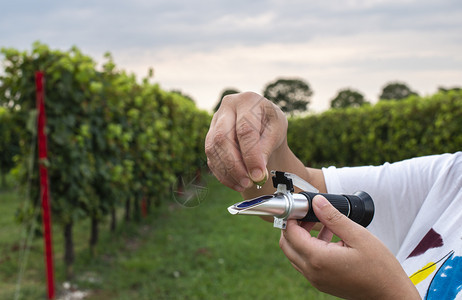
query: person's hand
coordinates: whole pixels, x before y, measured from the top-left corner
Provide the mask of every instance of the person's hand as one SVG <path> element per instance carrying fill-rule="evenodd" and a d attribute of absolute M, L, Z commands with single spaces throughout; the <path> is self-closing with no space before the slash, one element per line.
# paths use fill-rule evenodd
<path fill-rule="evenodd" d="M 296 269 L 305 276 L 307 280 L 311 282 L 313 286 L 322 291 L 339 297 L 351 299 L 420 299 L 419 294 L 394 256 L 379 240 L 364 228 L 350 220 L 333 207 L 323 196 L 316 196 L 313 200 L 313 208 L 316 215 L 324 226 L 316 237 L 311 236 L 310 231 L 315 223 L 304 222 L 299 225 L 296 220 L 288 220 L 287 229 L 282 231 L 280 242 L 280 247 Z M 332 244 L 333 233 L 343 240 Z"/>
<path fill-rule="evenodd" d="M 268 178 L 267 165 L 272 155 L 283 147 L 287 150 L 286 134 L 287 130 L 287 119 L 281 110 L 271 102 L 258 94 L 248 92 L 230 95 L 223 98 L 220 108 L 214 115 L 205 142 L 205 149 L 208 165 L 213 174 L 225 185 L 237 191 L 242 192 L 253 185 L 252 181 L 258 184 Z"/>

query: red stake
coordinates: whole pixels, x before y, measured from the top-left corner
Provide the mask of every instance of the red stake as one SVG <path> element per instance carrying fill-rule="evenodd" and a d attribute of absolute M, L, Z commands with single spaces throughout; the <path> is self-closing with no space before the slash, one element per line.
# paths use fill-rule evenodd
<path fill-rule="evenodd" d="M 147 217 L 147 200 L 145 196 L 144 195 L 141 201 L 141 209 L 142 217 L 145 218 Z"/>
<path fill-rule="evenodd" d="M 52 246 L 51 219 L 51 215 L 49 194 L 48 173 L 47 167 L 44 163 L 47 158 L 47 139 L 45 129 L 46 124 L 45 105 L 45 95 L 44 86 L 45 80 L 43 72 L 39 71 L 35 73 L 36 85 L 36 95 L 38 115 L 38 148 L 39 160 L 40 182 L 43 227 L 44 231 L 44 240 L 45 258 L 47 281 L 48 299 L 54 299 L 55 294 L 54 287 L 53 255 Z"/>

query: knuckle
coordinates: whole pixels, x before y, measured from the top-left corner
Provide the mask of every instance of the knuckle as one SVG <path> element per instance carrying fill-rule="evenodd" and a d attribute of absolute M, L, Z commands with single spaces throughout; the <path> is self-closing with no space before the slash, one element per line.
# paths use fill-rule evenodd
<path fill-rule="evenodd" d="M 228 94 L 230 95 L 226 95 L 222 98 L 221 103 L 221 107 L 222 105 L 227 106 L 229 104 L 231 104 L 234 100 L 235 102 L 236 96 L 236 94 Z"/>
<path fill-rule="evenodd" d="M 304 275 L 311 284 L 317 289 L 321 291 L 325 291 L 326 286 L 324 270 L 323 266 L 321 264 L 312 262 L 308 264 L 310 265 L 305 266 L 304 271 L 305 269 Z"/>
<path fill-rule="evenodd" d="M 305 264 L 306 264 L 308 269 L 312 270 L 314 273 L 315 274 L 319 274 L 324 268 L 323 262 L 321 257 L 315 253 L 310 257 L 305 260 Z"/>
<path fill-rule="evenodd" d="M 217 132 L 213 139 L 206 142 L 205 147 L 205 153 L 207 157 L 207 165 L 217 173 L 227 174 L 234 171 L 236 164 L 235 159 L 227 146 L 227 140 L 226 136 L 219 132 Z"/>
<path fill-rule="evenodd" d="M 215 134 L 213 138 L 213 140 L 212 145 L 213 143 L 214 147 L 221 147 L 225 146 L 225 145 L 228 140 L 228 139 L 226 135 L 223 131 L 218 130 Z"/>
<path fill-rule="evenodd" d="M 214 148 L 213 143 L 210 138 L 208 134 L 205 140 L 205 143 L 204 147 L 205 153 L 207 156 L 207 157 L 212 156 L 214 152 Z"/>
<path fill-rule="evenodd" d="M 205 147 L 205 153 L 208 159 L 212 158 L 214 155 L 213 147 L 210 145 L 206 144 Z"/>
<path fill-rule="evenodd" d="M 233 173 L 236 168 L 236 160 L 229 152 L 225 151 L 216 151 L 213 158 L 214 162 L 213 162 L 215 169 L 219 171 L 221 173 L 225 174 L 226 176 Z"/>
<path fill-rule="evenodd" d="M 236 130 L 236 134 L 241 138 L 254 138 L 257 133 L 257 132 L 254 126 L 245 118 L 240 122 Z"/>
<path fill-rule="evenodd" d="M 212 142 L 206 142 L 205 144 L 205 148 L 204 148 L 206 156 L 207 156 L 208 160 L 209 161 L 217 158 L 217 152 L 215 146 Z"/>
<path fill-rule="evenodd" d="M 242 97 L 247 99 L 254 98 L 258 99 L 262 98 L 262 96 L 254 92 L 249 91 L 245 91 L 240 94 Z"/>
<path fill-rule="evenodd" d="M 278 127 L 284 130 L 288 127 L 288 121 L 286 117 L 282 111 L 277 107 L 273 107 L 274 103 L 270 103 L 269 105 L 265 107 L 264 116 L 265 114 L 265 121 L 267 125 L 277 126 Z"/>
<path fill-rule="evenodd" d="M 272 102 L 268 100 L 269 101 L 265 101 L 263 107 L 266 116 L 267 115 L 269 117 L 278 117 L 278 112 L 280 109 L 279 107 L 275 106 L 276 105 Z"/>
<path fill-rule="evenodd" d="M 310 263 L 310 267 L 314 272 L 318 273 L 322 271 L 323 270 L 323 266 L 321 262 L 317 261 L 314 261 Z"/>
<path fill-rule="evenodd" d="M 210 169 L 215 177 L 223 184 L 231 188 L 232 188 L 235 184 L 232 179 L 229 175 L 230 170 L 232 170 L 233 166 L 228 166 L 224 164 L 218 163 L 219 164 L 214 164 L 210 162 L 208 162 Z"/>
<path fill-rule="evenodd" d="M 226 174 L 229 174 L 234 173 L 234 172 L 236 168 L 235 160 L 233 159 L 229 156 L 225 156 L 224 160 L 223 161 L 223 168 Z"/>

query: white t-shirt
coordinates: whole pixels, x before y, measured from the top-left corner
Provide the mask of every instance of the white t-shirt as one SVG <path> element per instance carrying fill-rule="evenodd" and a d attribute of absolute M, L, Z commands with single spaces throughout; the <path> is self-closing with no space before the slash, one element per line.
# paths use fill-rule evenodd
<path fill-rule="evenodd" d="M 387 163 L 381 166 L 371 166 L 347 168 L 339 168 L 331 167 L 323 169 L 328 193 L 349 194 L 362 190 L 371 195 L 375 205 L 375 216 L 368 229 L 382 241 L 394 254 L 419 291 L 420 295 L 426 299 L 462 299 L 462 152 L 451 154 L 435 155 L 411 159 L 391 164 Z"/>

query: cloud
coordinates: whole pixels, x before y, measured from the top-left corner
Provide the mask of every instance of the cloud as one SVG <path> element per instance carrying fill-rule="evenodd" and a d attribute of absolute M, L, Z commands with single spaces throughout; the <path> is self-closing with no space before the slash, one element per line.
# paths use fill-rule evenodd
<path fill-rule="evenodd" d="M 21 1 L 7 2 L 0 13 L 3 43 L 10 41 L 15 43 L 25 42 L 29 44 L 34 40 L 39 39 L 62 46 L 75 44 L 85 47 L 115 49 L 138 46 L 164 48 L 177 45 L 199 49 L 208 49 L 228 45 L 255 45 L 263 43 L 290 42 L 303 42 L 319 36 L 336 36 L 366 32 L 409 29 L 424 30 L 439 28 L 450 29 L 462 24 L 461 5 L 454 1 L 441 1 L 437 4 L 432 1 L 331 1 L 327 2 L 291 0 L 255 1 L 212 1 L 208 0 L 186 1 L 173 0 L 163 1 L 88 1 Z"/>
<path fill-rule="evenodd" d="M 309 82 L 314 92 L 312 107 L 316 112 L 327 108 L 330 100 L 340 88 L 353 87 L 364 93 L 369 100 L 375 102 L 381 89 L 388 81 L 397 80 L 405 81 L 413 88 L 424 94 L 435 92 L 438 85 L 457 85 L 462 77 L 462 45 L 451 44 L 456 36 L 451 33 L 438 32 L 431 35 L 420 35 L 413 31 L 382 34 L 366 33 L 341 37 L 319 37 L 303 43 L 271 43 L 260 45 L 239 45 L 231 47 L 225 47 L 211 51 L 192 51 L 179 47 L 163 51 L 152 52 L 134 49 L 131 54 L 115 53 L 116 60 L 123 66 L 140 74 L 146 73 L 148 65 L 153 66 L 155 70 L 155 80 L 167 88 L 179 88 L 192 94 L 201 108 L 211 108 L 224 88 L 229 87 L 260 92 L 267 83 L 279 77 L 299 77 Z M 132 57 L 138 58 L 135 62 Z"/>
<path fill-rule="evenodd" d="M 459 0 L 338 0 L 326 1 L 304 0 L 220 0 L 198 0 L 194 1 L 172 0 L 95 1 L 19 0 L 4 3 L 0 12 L 0 26 L 1 46 L 29 49 L 33 41 L 38 40 L 64 50 L 76 45 L 98 61 L 107 50 L 113 53 L 117 64 L 142 76 L 151 65 L 156 71 L 155 79 L 167 88 L 180 89 L 193 96 L 202 108 L 212 108 L 222 89 L 229 86 L 260 92 L 265 84 L 281 76 L 305 78 L 314 90 L 313 106 L 319 110 L 327 108 L 328 102 L 340 88 L 351 86 L 365 93 L 370 100 L 375 100 L 386 81 L 399 79 L 407 82 L 414 88 L 424 93 L 435 91 L 437 85 L 461 85 L 462 6 Z"/>

